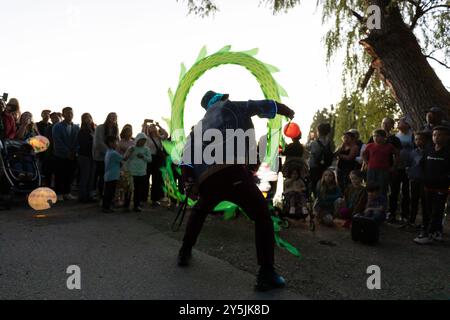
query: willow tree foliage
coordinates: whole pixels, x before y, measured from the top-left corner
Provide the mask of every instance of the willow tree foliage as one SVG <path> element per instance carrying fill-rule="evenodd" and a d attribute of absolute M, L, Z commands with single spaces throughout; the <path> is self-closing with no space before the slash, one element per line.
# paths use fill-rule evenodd
<path fill-rule="evenodd" d="M 402 113 L 407 113 L 412 119 L 416 128 L 421 127 L 425 120 L 425 111 L 431 106 L 441 106 L 448 114 L 450 110 L 450 94 L 429 63 L 430 59 L 438 62 L 442 68 L 449 69 L 450 61 L 450 0 L 317 0 L 317 6 L 321 10 L 323 23 L 331 27 L 324 36 L 327 63 L 331 61 L 337 52 L 344 50 L 345 54 L 342 75 L 345 91 L 339 105 L 346 104 L 348 99 L 355 101 L 353 113 L 357 110 L 361 119 L 370 118 L 373 107 L 392 110 L 391 115 L 395 115 L 398 111 L 391 108 L 392 100 L 385 91 L 389 90 L 399 107 Z M 203 16 L 218 12 L 219 8 L 214 0 L 185 0 L 190 12 Z M 276 13 L 286 11 L 301 4 L 301 0 L 260 0 Z M 373 18 L 379 19 L 379 28 L 373 28 Z M 343 115 L 338 114 L 340 121 L 351 121 Z M 377 12 L 373 10 L 374 6 L 379 9 L 380 16 L 374 16 Z"/>

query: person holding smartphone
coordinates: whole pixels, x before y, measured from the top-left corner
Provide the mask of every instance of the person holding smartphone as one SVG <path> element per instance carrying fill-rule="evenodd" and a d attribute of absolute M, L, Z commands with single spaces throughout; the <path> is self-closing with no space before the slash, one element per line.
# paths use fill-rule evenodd
<path fill-rule="evenodd" d="M 151 199 L 152 207 L 156 207 L 160 205 L 160 200 L 164 197 L 162 171 L 159 169 L 165 165 L 166 155 L 162 143 L 163 140 L 167 140 L 169 136 L 166 130 L 163 129 L 158 123 L 151 119 L 145 119 L 143 126 L 143 133 L 145 133 L 147 137 L 147 141 L 146 146 L 150 149 L 152 157 L 152 162 L 147 165 L 147 173 L 145 181 L 145 189 L 144 198 L 148 199 L 149 193 Z M 151 191 L 150 190 L 150 175 L 152 180 Z"/>

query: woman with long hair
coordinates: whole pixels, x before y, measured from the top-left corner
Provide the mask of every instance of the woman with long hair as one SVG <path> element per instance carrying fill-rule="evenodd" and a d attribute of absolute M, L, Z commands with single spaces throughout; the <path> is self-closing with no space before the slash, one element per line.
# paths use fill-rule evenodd
<path fill-rule="evenodd" d="M 13 116 L 14 119 L 16 124 L 19 124 L 21 115 L 20 105 L 18 100 L 15 98 L 10 98 L 6 106 L 6 110 L 9 114 Z"/>
<path fill-rule="evenodd" d="M 359 149 L 356 138 L 353 132 L 348 131 L 343 135 L 342 139 L 342 143 L 336 152 L 337 160 L 337 178 L 339 186 L 341 190 L 345 190 L 348 185 L 351 184 L 349 176 L 351 171 L 356 169 L 358 164 L 356 158 L 359 154 Z"/>
<path fill-rule="evenodd" d="M 15 138 L 17 129 L 15 120 L 13 116 L 9 113 L 6 107 L 6 103 L 2 100 L 0 98 L 0 118 L 2 126 L 2 129 L 0 138 L 3 139 L 13 139 Z"/>
<path fill-rule="evenodd" d="M 113 136 L 119 138 L 119 131 L 117 121 L 117 114 L 113 112 L 108 114 L 106 119 L 104 123 L 99 125 L 95 130 L 93 144 L 93 158 L 95 162 L 96 168 L 95 179 L 97 187 L 98 193 L 98 198 L 101 199 L 103 195 L 104 180 L 105 162 L 105 158 L 107 147 L 105 141 L 107 136 Z"/>
<path fill-rule="evenodd" d="M 157 121 L 154 125 L 153 121 L 148 125 L 146 126 L 147 119 L 144 123 L 142 132 L 146 134 L 147 138 L 147 145 L 150 149 L 152 156 L 152 161 L 148 163 L 147 172 L 145 183 L 145 189 L 144 198 L 148 199 L 149 192 L 152 202 L 152 206 L 156 207 L 160 205 L 160 200 L 164 197 L 162 172 L 160 170 L 165 164 L 166 155 L 162 143 L 163 140 L 167 140 L 169 136 L 166 130 L 161 127 Z M 151 189 L 151 194 L 150 191 L 150 175 L 152 180 Z"/>
<path fill-rule="evenodd" d="M 94 183 L 95 165 L 92 152 L 94 135 L 95 129 L 96 127 L 91 116 L 88 112 L 81 115 L 81 127 L 77 138 L 78 148 L 79 184 L 79 202 L 89 202 L 93 200 Z"/>
<path fill-rule="evenodd" d="M 120 139 L 118 145 L 118 152 L 123 155 L 124 155 L 128 148 L 136 144 L 135 143 L 133 136 L 133 129 L 131 124 L 125 124 L 120 133 Z"/>
<path fill-rule="evenodd" d="M 127 161 L 121 166 L 121 172 L 119 182 L 117 187 L 117 191 L 116 202 L 119 206 L 123 206 L 125 210 L 128 210 L 130 205 L 131 200 L 131 196 L 133 192 L 133 178 L 128 170 Z M 122 129 L 120 133 L 120 140 L 118 144 L 118 152 L 124 157 L 126 153 L 130 147 L 135 146 L 135 140 L 133 137 L 133 129 L 130 124 L 126 124 Z"/>
<path fill-rule="evenodd" d="M 18 130 L 17 131 L 16 135 L 16 139 L 21 140 L 27 140 L 27 139 L 35 136 L 40 135 L 39 131 L 36 125 L 33 121 L 33 117 L 31 113 L 29 112 L 24 112 L 20 117 Z"/>
<path fill-rule="evenodd" d="M 335 215 L 335 207 L 336 201 L 342 197 L 342 194 L 337 182 L 335 173 L 331 169 L 326 169 L 323 173 L 321 179 L 318 183 L 316 192 L 317 196 L 316 202 L 314 208 L 320 221 L 327 225 L 333 225 L 333 219 Z"/>

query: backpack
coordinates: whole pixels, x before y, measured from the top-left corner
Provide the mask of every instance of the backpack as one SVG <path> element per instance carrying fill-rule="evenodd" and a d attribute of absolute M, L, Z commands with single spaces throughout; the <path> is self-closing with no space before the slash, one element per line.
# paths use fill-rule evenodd
<path fill-rule="evenodd" d="M 319 158 L 319 165 L 326 168 L 330 167 L 332 163 L 334 158 L 334 154 L 331 149 L 331 142 L 328 142 L 325 146 L 320 140 L 316 140 L 321 149 L 321 154 Z"/>

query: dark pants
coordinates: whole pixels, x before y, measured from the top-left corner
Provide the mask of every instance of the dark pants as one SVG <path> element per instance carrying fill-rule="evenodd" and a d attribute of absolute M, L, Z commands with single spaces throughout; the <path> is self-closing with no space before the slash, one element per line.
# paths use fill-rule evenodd
<path fill-rule="evenodd" d="M 310 168 L 311 188 L 311 189 L 315 196 L 317 197 L 316 191 L 318 182 L 321 180 L 323 173 L 326 169 L 326 168 L 322 166 L 320 166 L 316 167 Z"/>
<path fill-rule="evenodd" d="M 79 187 L 79 200 L 84 201 L 89 200 L 92 196 L 92 192 L 94 189 L 94 181 L 95 167 L 95 163 L 91 157 L 79 155 L 78 159 Z"/>
<path fill-rule="evenodd" d="M 105 181 L 104 186 L 103 206 L 104 209 L 110 209 L 115 195 L 117 183 L 118 181 L 116 180 L 112 180 L 114 181 Z"/>
<path fill-rule="evenodd" d="M 255 222 L 255 237 L 258 265 L 273 265 L 274 261 L 274 230 L 268 207 L 264 197 L 254 182 L 253 178 L 245 168 L 240 166 L 235 166 L 221 170 L 210 177 L 200 186 L 199 199 L 192 211 L 186 226 L 186 231 L 183 240 L 183 248 L 192 248 L 195 244 L 204 222 L 208 214 L 212 212 L 216 205 L 223 201 L 229 201 L 234 203 L 244 210 L 248 217 Z"/>
<path fill-rule="evenodd" d="M 76 159 L 71 160 L 57 157 L 55 157 L 55 190 L 58 195 L 63 195 L 71 193 L 71 186 L 74 174 L 76 167 Z"/>
<path fill-rule="evenodd" d="M 433 191 L 425 190 L 426 204 L 426 209 L 423 215 L 423 220 L 424 230 L 428 231 L 429 234 L 433 233 L 437 231 L 442 232 L 442 224 L 445 207 L 446 201 L 447 201 L 448 191 L 442 192 Z"/>
<path fill-rule="evenodd" d="M 351 184 L 350 178 L 349 176 L 352 169 L 343 169 L 337 168 L 337 179 L 339 187 L 340 188 L 343 193 L 349 184 Z"/>
<path fill-rule="evenodd" d="M 390 174 L 388 170 L 384 169 L 368 169 L 367 172 L 367 183 L 370 184 L 375 184 L 379 186 L 380 188 L 380 193 L 384 195 L 387 198 L 389 186 L 390 184 Z"/>
<path fill-rule="evenodd" d="M 390 184 L 391 190 L 389 198 L 389 211 L 393 217 L 395 216 L 397 211 L 398 205 L 398 200 L 401 189 L 402 198 L 401 203 L 401 217 L 404 219 L 410 219 L 410 212 L 409 208 L 410 200 L 409 179 L 404 169 L 400 169 L 396 171 L 396 174 L 392 175 Z"/>
<path fill-rule="evenodd" d="M 55 163 L 55 159 L 53 155 L 44 155 L 46 156 L 42 158 L 42 174 L 44 177 L 43 182 L 45 187 L 52 187 L 52 180 L 53 176 L 55 173 L 55 167 L 56 167 Z"/>
<path fill-rule="evenodd" d="M 105 168 L 105 164 L 104 161 L 95 161 L 95 177 L 94 179 L 98 193 L 98 197 L 100 198 L 103 197 L 104 179 Z"/>
<path fill-rule="evenodd" d="M 147 201 L 150 193 L 151 201 L 154 202 L 159 201 L 164 195 L 163 186 L 163 182 L 162 173 L 160 169 L 162 165 L 161 160 L 155 155 L 153 155 L 152 162 L 147 165 L 147 172 L 144 189 L 144 195 L 143 193 L 144 200 L 142 201 Z M 150 189 L 150 175 L 152 180 L 151 187 L 151 192 Z"/>
<path fill-rule="evenodd" d="M 133 176 L 134 192 L 134 208 L 136 208 L 140 207 L 141 203 L 147 199 L 143 198 L 145 197 L 145 186 L 146 176 Z"/>
<path fill-rule="evenodd" d="M 162 199 L 164 195 L 163 186 L 163 182 L 162 173 L 160 169 L 162 167 L 158 166 L 152 166 L 152 180 L 151 195 L 150 195 L 153 202 L 161 200 L 161 197 Z"/>
<path fill-rule="evenodd" d="M 418 212 L 419 204 L 419 200 L 421 204 L 422 218 L 427 209 L 426 210 L 425 192 L 423 183 L 419 181 L 415 180 L 411 180 L 410 182 L 411 202 L 410 217 L 409 222 L 413 224 L 415 223 Z"/>

